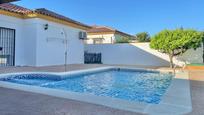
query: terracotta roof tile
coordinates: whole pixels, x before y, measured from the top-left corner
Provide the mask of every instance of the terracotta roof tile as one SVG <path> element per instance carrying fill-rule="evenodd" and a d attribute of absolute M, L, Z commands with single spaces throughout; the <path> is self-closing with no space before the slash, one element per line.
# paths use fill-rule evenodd
<path fill-rule="evenodd" d="M 5 4 L 0 4 L 0 9 L 5 10 L 11 12 L 22 14 L 25 14 L 33 12 L 33 11 L 23 7 L 9 3 L 3 3 Z"/>
<path fill-rule="evenodd" d="M 0 0 L 0 4 L 12 2 L 16 1 L 20 1 L 18 0 Z"/>
<path fill-rule="evenodd" d="M 74 23 L 80 25 L 86 26 L 90 28 L 91 27 L 82 23 L 69 18 L 62 15 L 56 13 L 52 11 L 48 10 L 44 8 L 39 8 L 41 9 L 36 9 L 35 12 L 40 14 L 45 15 L 56 18 L 62 20 Z"/>
<path fill-rule="evenodd" d="M 24 15 L 30 13 L 36 13 L 48 16 L 61 20 L 76 24 L 77 25 L 79 25 L 87 28 L 91 28 L 91 27 L 87 25 L 71 19 L 62 15 L 56 13 L 51 11 L 44 8 L 33 10 L 28 9 L 14 4 L 8 3 L 4 3 L 6 4 L 0 4 L 0 10 L 3 10 L 11 12 L 20 14 Z"/>
<path fill-rule="evenodd" d="M 88 33 L 94 33 L 107 32 L 113 32 L 117 31 L 108 27 L 102 26 L 92 26 L 92 27 L 89 31 L 88 29 Z"/>
<path fill-rule="evenodd" d="M 135 37 L 131 35 L 120 31 L 106 26 L 99 26 L 93 25 L 95 26 L 91 26 L 93 27 L 86 32 L 91 33 L 99 33 L 108 32 L 112 32 L 122 34 L 126 36 L 133 37 Z"/>

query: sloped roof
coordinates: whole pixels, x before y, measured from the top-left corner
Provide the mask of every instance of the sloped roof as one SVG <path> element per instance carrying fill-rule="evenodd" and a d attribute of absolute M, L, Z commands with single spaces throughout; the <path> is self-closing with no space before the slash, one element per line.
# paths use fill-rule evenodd
<path fill-rule="evenodd" d="M 10 12 L 19 14 L 24 16 L 25 15 L 26 17 L 26 14 L 39 14 L 50 17 L 60 20 L 70 23 L 71 23 L 87 28 L 91 28 L 91 27 L 87 25 L 80 22 L 74 20 L 62 15 L 56 13 L 52 11 L 48 10 L 44 8 L 37 9 L 35 10 L 31 10 L 17 5 L 9 3 L 4 3 L 6 4 L 0 4 L 0 10 L 2 10 Z"/>
<path fill-rule="evenodd" d="M 91 27 L 82 23 L 69 18 L 62 15 L 56 13 L 52 11 L 48 10 L 44 8 L 39 8 L 41 9 L 36 9 L 35 11 L 36 13 L 48 16 L 62 20 L 74 23 L 76 24 L 85 26 L 89 27 Z"/>
<path fill-rule="evenodd" d="M 33 12 L 32 10 L 26 8 L 16 5 L 9 3 L 3 3 L 5 4 L 0 4 L 0 9 L 11 12 L 21 14 L 25 14 Z"/>
<path fill-rule="evenodd" d="M 0 0 L 0 4 L 5 3 L 13 2 L 16 1 L 20 1 L 18 0 Z"/>
<path fill-rule="evenodd" d="M 133 37 L 135 37 L 131 35 L 120 31 L 116 29 L 110 27 L 104 26 L 99 26 L 93 25 L 95 26 L 91 26 L 93 27 L 87 31 L 88 33 L 92 34 L 92 33 L 96 34 L 105 33 L 110 33 L 108 32 L 113 33 L 118 33 L 126 36 Z"/>
<path fill-rule="evenodd" d="M 108 27 L 102 26 L 92 26 L 92 28 L 88 30 L 88 33 L 95 33 L 108 32 L 115 32 L 116 30 Z"/>

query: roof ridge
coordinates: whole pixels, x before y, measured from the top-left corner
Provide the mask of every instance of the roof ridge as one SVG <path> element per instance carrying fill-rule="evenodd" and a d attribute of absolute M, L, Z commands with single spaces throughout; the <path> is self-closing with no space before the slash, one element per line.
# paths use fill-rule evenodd
<path fill-rule="evenodd" d="M 119 33 L 123 34 L 127 36 L 133 37 L 133 35 L 126 33 L 121 31 L 108 26 L 101 26 L 95 25 L 91 27 L 93 28 L 89 30 L 88 29 L 88 33 L 94 33 L 107 32 L 112 32 Z"/>
<path fill-rule="evenodd" d="M 74 23 L 89 27 L 91 27 L 87 25 L 75 20 L 61 14 L 55 12 L 51 10 L 44 8 L 40 8 L 33 10 L 37 13 L 49 16 L 61 19 L 61 20 L 70 21 Z"/>
<path fill-rule="evenodd" d="M 91 27 L 96 28 L 104 28 L 109 29 L 113 31 L 117 31 L 117 30 L 113 28 L 108 26 L 103 26 L 95 25 Z"/>
<path fill-rule="evenodd" d="M 105 27 L 114 31 L 117 31 L 117 29 L 107 26 L 105 26 Z"/>

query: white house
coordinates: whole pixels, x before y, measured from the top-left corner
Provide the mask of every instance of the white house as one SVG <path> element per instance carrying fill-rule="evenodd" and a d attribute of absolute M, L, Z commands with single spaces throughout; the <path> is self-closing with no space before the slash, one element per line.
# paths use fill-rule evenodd
<path fill-rule="evenodd" d="M 127 38 L 134 39 L 135 37 L 131 35 L 120 31 L 106 26 L 92 26 L 92 28 L 87 31 L 88 37 L 87 35 L 88 40 L 86 40 L 86 43 L 89 44 L 112 44 L 116 42 L 118 41 L 116 40 L 122 40 L 120 39 Z"/>
<path fill-rule="evenodd" d="M 84 32 L 91 28 L 86 25 L 66 17 L 45 9 L 32 10 L 18 6 L 13 4 L 8 3 L 6 4 L 0 4 L 0 66 L 38 66 L 57 65 L 61 65 L 65 63 L 65 55 L 67 50 L 67 64 L 80 64 L 84 63 L 84 41 L 80 39 L 79 34 L 80 32 Z"/>

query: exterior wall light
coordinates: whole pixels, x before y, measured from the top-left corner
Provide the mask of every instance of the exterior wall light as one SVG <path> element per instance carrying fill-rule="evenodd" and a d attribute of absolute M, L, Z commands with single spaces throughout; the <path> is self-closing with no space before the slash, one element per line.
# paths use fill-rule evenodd
<path fill-rule="evenodd" d="M 50 25 L 46 24 L 44 26 L 44 30 L 48 30 L 48 26 Z"/>

